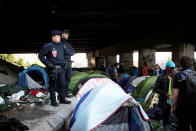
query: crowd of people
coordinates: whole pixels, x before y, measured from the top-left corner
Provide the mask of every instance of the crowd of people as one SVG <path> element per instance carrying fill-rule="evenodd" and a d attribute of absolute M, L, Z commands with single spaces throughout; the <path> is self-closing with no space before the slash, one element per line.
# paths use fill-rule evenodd
<path fill-rule="evenodd" d="M 156 75 L 158 76 L 157 80 L 155 84 L 155 92 L 159 94 L 159 102 L 158 104 L 160 121 L 160 125 L 159 129 L 161 129 L 166 130 L 167 126 L 169 123 L 169 121 L 171 125 L 171 120 L 175 120 L 176 128 L 178 128 L 183 131 L 196 130 L 196 123 L 194 119 L 196 107 L 195 102 L 196 104 L 196 74 L 192 69 L 191 71 L 192 62 L 191 58 L 187 57 L 188 56 L 183 56 L 180 60 L 180 68 L 179 72 L 173 72 L 176 67 L 175 63 L 173 61 L 169 61 L 166 63 L 166 67 L 163 71 L 157 63 L 155 66 L 154 71 L 152 75 Z M 112 80 L 118 83 L 119 83 L 119 78 L 121 74 L 125 73 L 125 71 L 129 71 L 126 73 L 128 73 L 132 76 L 149 76 L 148 67 L 147 63 L 145 62 L 144 61 L 144 66 L 139 70 L 137 67 L 133 66 L 128 70 L 125 70 L 123 63 L 117 63 L 113 64 L 109 62 L 106 68 L 105 72 L 110 75 Z"/>
<path fill-rule="evenodd" d="M 100 70 L 105 72 L 106 74 L 110 75 L 110 76 L 115 82 L 119 82 L 119 81 L 118 77 L 122 74 L 127 73 L 131 75 L 129 76 L 137 76 L 135 77 L 143 76 L 156 75 L 158 76 L 163 73 L 163 69 L 161 69 L 161 67 L 157 64 L 156 64 L 153 72 L 151 71 L 149 71 L 147 63 L 148 62 L 144 62 L 144 64 L 142 68 L 140 69 L 139 70 L 136 66 L 132 66 L 128 69 L 125 68 L 124 63 L 117 63 L 111 64 L 113 63 L 109 62 L 106 67 L 106 69 L 103 64 L 100 69 Z"/>
<path fill-rule="evenodd" d="M 113 63 L 109 62 L 106 67 L 106 69 L 103 64 L 100 69 L 100 70 L 105 72 L 107 74 L 111 76 L 112 80 L 116 81 L 114 82 L 119 82 L 118 77 L 119 76 L 124 73 L 127 73 L 131 75 L 129 76 L 147 76 L 156 75 L 158 76 L 163 73 L 163 68 L 162 70 L 159 64 L 156 64 L 153 71 L 150 71 L 148 68 L 147 62 L 144 62 L 143 68 L 142 66 L 139 70 L 136 66 L 132 66 L 128 69 L 125 68 L 124 63 L 117 63 L 111 64 Z"/>

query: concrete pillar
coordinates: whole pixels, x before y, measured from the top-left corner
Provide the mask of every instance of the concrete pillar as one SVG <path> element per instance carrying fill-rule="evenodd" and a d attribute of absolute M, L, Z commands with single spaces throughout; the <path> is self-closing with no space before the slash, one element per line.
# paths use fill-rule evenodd
<path fill-rule="evenodd" d="M 193 60 L 194 60 L 194 56 L 195 46 L 194 44 L 186 43 L 182 44 L 177 44 L 173 47 L 172 54 L 172 59 L 175 63 L 178 68 L 180 65 L 180 61 L 179 61 L 182 56 L 187 56 L 191 58 Z"/>
<path fill-rule="evenodd" d="M 87 52 L 86 55 L 86 56 L 88 60 L 88 68 L 92 68 L 90 69 L 95 68 L 95 58 L 92 51 L 91 52 Z"/>
<path fill-rule="evenodd" d="M 144 62 L 147 62 L 148 68 L 150 70 L 154 70 L 155 60 L 155 49 L 143 49 L 139 50 L 139 67 L 142 67 L 144 64 Z"/>
<path fill-rule="evenodd" d="M 89 58 L 88 61 L 88 67 L 91 68 L 95 68 L 95 58 Z"/>
<path fill-rule="evenodd" d="M 133 65 L 133 52 L 128 52 L 126 53 L 121 53 L 120 56 L 120 63 L 124 63 L 125 69 L 129 69 L 131 65 L 132 67 Z"/>
<path fill-rule="evenodd" d="M 100 68 L 103 64 L 105 68 L 106 67 L 105 58 L 104 56 L 100 57 L 96 57 L 95 59 L 96 67 L 98 69 L 100 69 Z"/>
<path fill-rule="evenodd" d="M 108 56 L 105 56 L 105 61 L 106 65 L 110 62 L 113 64 L 117 62 L 117 55 L 112 55 Z"/>

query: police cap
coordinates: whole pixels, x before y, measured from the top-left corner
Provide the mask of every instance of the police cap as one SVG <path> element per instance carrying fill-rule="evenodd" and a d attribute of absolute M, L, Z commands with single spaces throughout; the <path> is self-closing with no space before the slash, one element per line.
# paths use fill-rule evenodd
<path fill-rule="evenodd" d="M 51 32 L 51 36 L 53 36 L 57 35 L 61 36 L 61 33 L 63 33 L 59 30 L 52 30 Z"/>
<path fill-rule="evenodd" d="M 69 34 L 69 30 L 68 29 L 64 29 L 66 30 L 63 30 L 63 33 Z"/>

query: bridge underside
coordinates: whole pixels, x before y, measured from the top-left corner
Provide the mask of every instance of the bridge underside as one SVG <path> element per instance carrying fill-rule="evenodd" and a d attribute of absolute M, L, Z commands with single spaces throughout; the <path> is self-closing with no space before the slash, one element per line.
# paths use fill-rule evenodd
<path fill-rule="evenodd" d="M 195 43 L 196 29 L 194 18 L 194 9 L 192 3 L 173 3 L 170 1 L 159 2 L 159 1 L 143 1 L 132 0 L 134 1 L 126 0 L 54 0 L 56 1 L 48 0 L 23 0 L 17 1 L 5 0 L 0 3 L 0 13 L 1 21 L 0 28 L 1 44 L 0 53 L 27 53 L 38 52 L 44 43 L 50 41 L 50 36 L 49 31 L 53 29 L 70 29 L 71 33 L 70 40 L 77 52 L 85 52 L 103 48 L 122 42 L 122 46 L 128 43 L 134 49 L 147 48 L 154 48 L 162 50 L 166 50 L 171 48 L 171 45 L 185 42 L 188 43 Z M 168 45 L 162 49 L 164 45 Z M 163 44 L 160 47 L 159 44 Z"/>

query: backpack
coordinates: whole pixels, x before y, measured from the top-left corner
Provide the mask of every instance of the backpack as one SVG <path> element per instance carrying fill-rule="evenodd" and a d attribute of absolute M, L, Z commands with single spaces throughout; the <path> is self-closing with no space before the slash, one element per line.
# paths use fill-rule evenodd
<path fill-rule="evenodd" d="M 114 67 L 112 67 L 110 71 L 109 69 L 109 74 L 111 77 L 112 79 L 114 76 Z"/>
<path fill-rule="evenodd" d="M 188 93 L 192 93 L 196 95 L 196 72 L 193 71 L 189 73 L 184 71 L 182 71 L 182 75 L 183 74 L 186 76 L 185 79 L 183 79 L 181 80 L 186 80 L 187 91 Z"/>
<path fill-rule="evenodd" d="M 110 72 L 111 79 L 116 82 L 117 82 L 117 79 L 115 75 L 115 70 L 114 72 L 115 67 L 114 66 Z M 117 76 L 118 78 L 118 73 Z"/>

